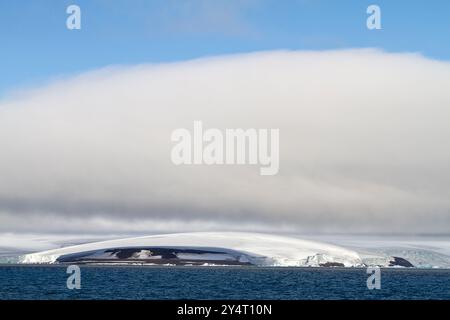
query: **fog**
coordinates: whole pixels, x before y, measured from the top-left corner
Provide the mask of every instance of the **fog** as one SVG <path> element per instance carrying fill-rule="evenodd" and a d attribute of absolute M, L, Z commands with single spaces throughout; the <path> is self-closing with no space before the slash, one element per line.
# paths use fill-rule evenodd
<path fill-rule="evenodd" d="M 110 67 L 58 80 L 41 87 L 24 90 L 0 101 L 0 232 L 64 232 L 89 233 L 190 231 L 197 230 L 239 230 L 311 233 L 319 232 L 369 233 L 449 233 L 450 223 L 450 63 L 430 60 L 417 54 L 403 53 L 387 53 L 373 49 L 351 49 L 338 51 L 279 51 L 214 57 L 176 63 Z M 192 129 L 195 120 L 202 121 L 205 128 L 230 129 L 236 128 L 279 129 L 280 153 L 278 175 L 261 176 L 257 165 L 174 165 L 170 157 L 172 148 L 171 133 L 178 128 Z"/>

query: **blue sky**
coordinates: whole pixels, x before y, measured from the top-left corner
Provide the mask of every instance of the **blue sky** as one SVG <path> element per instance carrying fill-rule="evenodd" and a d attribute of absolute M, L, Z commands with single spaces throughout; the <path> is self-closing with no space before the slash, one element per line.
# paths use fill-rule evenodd
<path fill-rule="evenodd" d="M 287 0 L 283 1 L 267 0 L 213 0 L 188 0 L 184 1 L 162 0 L 75 0 L 68 1 L 38 0 L 0 1 L 0 96 L 21 88 L 39 85 L 56 78 L 110 65 L 149 63 L 183 60 L 212 55 L 279 49 L 331 49 L 365 47 L 375 47 L 394 52 L 418 52 L 428 57 L 443 60 L 450 60 L 450 2 L 445 0 L 424 1 L 398 0 L 392 1 L 370 0 L 323 1 L 319 0 Z M 66 7 L 71 4 L 80 5 L 82 12 L 82 30 L 68 30 L 66 26 Z M 366 9 L 371 3 L 381 6 L 382 30 L 367 30 L 366 25 Z"/>

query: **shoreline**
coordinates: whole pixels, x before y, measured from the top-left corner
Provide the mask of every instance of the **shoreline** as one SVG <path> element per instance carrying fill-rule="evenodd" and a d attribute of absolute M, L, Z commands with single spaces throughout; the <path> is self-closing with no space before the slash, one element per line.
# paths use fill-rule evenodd
<path fill-rule="evenodd" d="M 169 268 L 189 268 L 193 269 L 210 268 L 218 269 L 219 268 L 227 269 L 231 268 L 248 269 L 280 269 L 287 270 L 285 269 L 306 270 L 365 270 L 372 266 L 364 267 L 327 267 L 305 266 L 267 266 L 245 265 L 165 265 L 135 264 L 77 264 L 73 264 L 81 267 L 98 268 L 156 268 L 160 269 Z M 26 263 L 22 264 L 18 263 L 1 263 L 0 268 L 11 267 L 38 267 L 61 268 L 67 268 L 70 264 L 57 263 L 41 264 Z M 378 267 L 383 270 L 416 271 L 420 270 L 423 271 L 441 271 L 450 270 L 450 268 L 422 268 L 412 267 L 408 268 L 404 267 Z"/>

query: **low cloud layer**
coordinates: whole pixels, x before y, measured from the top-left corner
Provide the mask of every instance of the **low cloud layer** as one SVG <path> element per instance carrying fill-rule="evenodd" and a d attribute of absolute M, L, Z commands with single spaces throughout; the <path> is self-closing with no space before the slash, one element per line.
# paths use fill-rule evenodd
<path fill-rule="evenodd" d="M 0 232 L 137 232 L 234 229 L 306 232 L 364 232 L 443 233 L 450 229 L 450 63 L 433 61 L 414 54 L 388 54 L 373 49 L 317 52 L 269 52 L 209 58 L 179 63 L 108 68 L 60 81 L 0 102 Z M 171 132 L 178 128 L 192 129 L 194 120 L 201 120 L 206 128 L 280 128 L 280 170 L 276 176 L 261 176 L 256 166 L 175 166 L 171 161 Z"/>

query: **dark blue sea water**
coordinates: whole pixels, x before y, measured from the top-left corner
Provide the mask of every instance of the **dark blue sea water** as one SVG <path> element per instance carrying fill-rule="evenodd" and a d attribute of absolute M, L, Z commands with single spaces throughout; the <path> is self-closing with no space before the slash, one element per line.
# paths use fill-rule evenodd
<path fill-rule="evenodd" d="M 81 289 L 69 290 L 66 285 L 67 275 L 65 266 L 0 266 L 0 299 L 450 299 L 450 270 L 396 269 L 381 269 L 381 290 L 368 290 L 366 284 L 367 276 L 366 269 L 312 268 L 276 268 L 236 267 L 113 267 L 81 266 Z"/>

